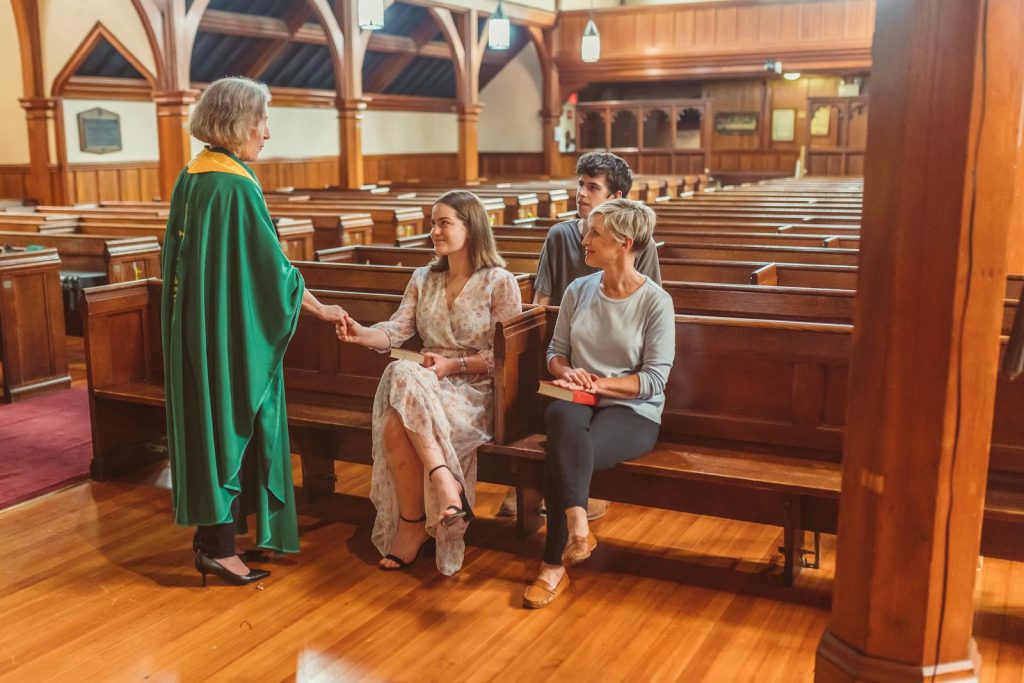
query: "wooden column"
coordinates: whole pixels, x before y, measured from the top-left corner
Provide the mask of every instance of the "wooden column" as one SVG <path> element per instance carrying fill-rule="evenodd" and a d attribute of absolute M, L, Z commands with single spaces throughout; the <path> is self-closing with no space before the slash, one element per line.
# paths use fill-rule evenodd
<path fill-rule="evenodd" d="M 458 181 L 474 181 L 479 179 L 478 127 L 480 114 L 482 107 L 478 105 L 460 105 L 457 112 L 458 128 Z"/>
<path fill-rule="evenodd" d="M 63 183 L 50 181 L 50 122 L 54 117 L 57 101 L 47 97 L 47 89 L 43 82 L 40 18 L 38 3 L 31 0 L 12 0 L 11 4 L 15 20 L 19 44 L 23 88 L 19 101 L 26 113 L 29 151 L 29 173 L 26 184 L 26 192 L 29 198 L 46 203 L 63 202 Z"/>
<path fill-rule="evenodd" d="M 340 125 L 341 149 L 339 161 L 339 183 L 343 188 L 356 189 L 363 184 L 364 174 L 361 138 L 362 132 L 361 126 L 363 113 L 367 107 L 363 95 L 362 68 L 366 47 L 372 32 L 361 30 L 358 24 L 358 4 L 356 0 L 339 0 L 334 5 L 334 18 L 342 36 L 334 38 L 339 41 L 336 48 L 337 56 L 335 61 L 337 92 L 337 104 Z M 329 38 L 332 31 L 328 30 Z"/>
<path fill-rule="evenodd" d="M 543 31 L 535 26 L 529 29 L 541 65 L 542 75 L 542 142 L 544 174 L 550 177 L 559 176 L 560 166 L 560 156 L 559 146 L 554 137 L 561 117 L 562 99 L 557 64 L 553 58 L 554 46 L 554 30 Z"/>
<path fill-rule="evenodd" d="M 479 30 L 479 12 L 474 9 L 458 15 L 456 20 L 463 56 L 461 63 L 457 62 L 459 85 L 457 92 L 459 102 L 457 111 L 458 129 L 458 159 L 457 178 L 461 181 L 474 181 L 479 179 L 478 125 L 482 106 L 479 99 L 479 73 L 485 46 L 486 34 L 482 35 Z"/>
<path fill-rule="evenodd" d="M 189 106 L 196 101 L 196 90 L 179 90 L 153 93 L 157 109 L 158 136 L 160 156 L 159 166 L 160 184 L 163 200 L 169 200 L 175 182 L 182 169 L 192 156 L 188 128 Z"/>
<path fill-rule="evenodd" d="M 862 235 L 850 379 L 836 575 L 831 620 L 817 652 L 816 681 L 977 681 L 980 663 L 971 635 L 974 587 L 987 472 L 1005 278 L 1006 243 L 1018 169 L 1022 163 L 1021 110 L 1024 93 L 1024 0 L 879 0 L 876 16 Z"/>
<path fill-rule="evenodd" d="M 357 189 L 364 184 L 364 169 L 361 139 L 362 133 L 361 127 L 363 114 L 366 108 L 366 103 L 363 99 L 351 100 L 339 100 L 337 106 L 339 115 L 341 146 L 340 169 L 339 183 L 342 188 Z"/>
<path fill-rule="evenodd" d="M 56 110 L 57 100 L 43 97 L 20 98 L 20 103 L 26 114 L 28 130 L 29 156 L 29 173 L 26 184 L 28 198 L 34 199 L 43 204 L 63 203 L 63 193 L 59 191 L 63 183 L 51 182 L 50 165 L 50 129 Z"/>
<path fill-rule="evenodd" d="M 541 114 L 542 120 L 543 150 L 543 173 L 549 177 L 557 177 L 559 173 L 561 154 L 558 143 L 555 138 L 555 133 L 561 117 L 561 111 L 552 112 L 546 111 Z"/>

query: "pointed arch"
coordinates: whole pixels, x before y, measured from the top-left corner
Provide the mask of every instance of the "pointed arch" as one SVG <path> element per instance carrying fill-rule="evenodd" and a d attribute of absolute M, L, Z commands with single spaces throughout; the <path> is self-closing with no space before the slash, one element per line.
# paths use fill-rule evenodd
<path fill-rule="evenodd" d="M 157 85 L 156 76 L 149 71 L 102 23 L 97 22 L 71 56 L 55 79 L 51 88 L 52 95 L 56 97 L 61 96 L 69 81 L 101 41 L 105 40 L 139 72 L 154 90 Z"/>

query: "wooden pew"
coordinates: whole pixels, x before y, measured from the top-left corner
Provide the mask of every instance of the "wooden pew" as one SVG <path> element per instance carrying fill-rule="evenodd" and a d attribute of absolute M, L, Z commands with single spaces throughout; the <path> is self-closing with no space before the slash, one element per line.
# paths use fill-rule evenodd
<path fill-rule="evenodd" d="M 166 218 L 154 217 L 124 217 L 112 218 L 102 215 L 88 215 L 79 217 L 78 233 L 85 235 L 132 237 L 154 237 L 162 245 L 166 230 Z M 274 221 L 282 249 L 289 258 L 295 260 L 311 260 L 314 254 L 314 229 L 310 220 L 278 217 Z"/>
<path fill-rule="evenodd" d="M 403 294 L 415 268 L 407 266 L 377 265 L 370 265 L 354 263 L 304 262 L 293 263 L 302 273 L 306 287 L 311 289 L 356 292 L 370 292 L 394 294 Z M 515 275 L 524 302 L 533 301 L 533 275 L 520 273 Z"/>
<path fill-rule="evenodd" d="M 58 250 L 62 269 L 72 271 L 96 271 L 106 273 L 108 284 L 160 276 L 160 245 L 155 237 L 118 238 L 77 234 L 37 234 L 0 231 L 0 245 L 23 247 L 38 245 Z"/>
<path fill-rule="evenodd" d="M 104 481 L 163 458 L 161 449 L 151 447 L 166 436 L 160 331 L 160 281 L 154 279 L 88 289 L 85 298 L 86 347 L 93 439 L 93 458 L 90 469 L 93 478 Z M 382 370 L 391 360 L 388 355 L 337 342 L 333 328 L 303 313 L 283 361 L 292 452 L 301 455 L 303 490 L 308 499 L 334 491 L 334 459 L 366 464 L 370 463 L 372 402 Z M 356 320 L 365 324 L 387 319 L 399 306 L 401 295 L 389 294 L 317 291 L 317 297 L 325 303 L 343 306 Z M 504 475 L 489 481 L 505 485 L 513 484 L 514 478 Z M 419 351 L 423 342 L 414 337 L 404 347 Z"/>
<path fill-rule="evenodd" d="M 0 248 L 0 360 L 3 372 L 3 400 L 8 403 L 26 398 L 46 390 L 68 387 L 72 384 L 67 362 L 60 277 L 61 262 L 56 249 L 46 249 L 35 251 Z"/>
<path fill-rule="evenodd" d="M 320 251 L 316 252 L 316 260 L 321 262 L 340 263 L 362 263 L 374 265 L 401 265 L 417 267 L 427 265 L 434 257 L 434 249 L 373 246 L 355 246 Z M 502 253 L 507 263 L 507 269 L 514 273 L 536 274 L 539 255 L 527 253 Z"/>
<path fill-rule="evenodd" d="M 594 476 L 590 490 L 593 496 L 624 502 L 775 525 L 783 527 L 784 582 L 790 586 L 804 564 L 804 531 L 816 532 L 814 559 L 808 566 L 816 566 L 818 559 L 817 533 L 836 533 L 841 475 L 841 456 L 851 326 L 682 316 L 676 316 L 676 353 L 678 360 L 670 375 L 659 443 L 651 453 Z M 519 318 L 498 326 L 495 343 L 496 383 L 495 441 L 478 449 L 479 472 L 485 480 L 509 475 L 516 478 L 520 533 L 526 535 L 542 524 L 535 512 L 542 490 L 543 433 L 542 404 L 536 398 L 537 380 L 546 376 L 543 359 L 557 311 L 528 310 Z M 982 554 L 1024 560 L 1024 548 L 1017 542 L 1024 519 L 1024 432 L 1018 419 L 1024 385 L 999 383 Z"/>
<path fill-rule="evenodd" d="M 0 230 L 8 232 L 23 232 L 47 234 L 73 232 L 77 229 L 78 221 L 76 216 L 71 216 L 51 214 L 38 214 L 20 211 L 16 213 L 6 212 L 0 212 Z"/>

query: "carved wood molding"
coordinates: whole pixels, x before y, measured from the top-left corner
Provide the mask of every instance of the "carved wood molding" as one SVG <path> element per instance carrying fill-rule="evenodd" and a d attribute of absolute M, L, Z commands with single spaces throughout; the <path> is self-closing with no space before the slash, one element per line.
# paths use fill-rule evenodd
<path fill-rule="evenodd" d="M 147 80 L 139 79 L 72 76 L 66 82 L 63 88 L 62 96 L 66 99 L 102 99 L 148 101 L 153 101 L 153 89 Z"/>

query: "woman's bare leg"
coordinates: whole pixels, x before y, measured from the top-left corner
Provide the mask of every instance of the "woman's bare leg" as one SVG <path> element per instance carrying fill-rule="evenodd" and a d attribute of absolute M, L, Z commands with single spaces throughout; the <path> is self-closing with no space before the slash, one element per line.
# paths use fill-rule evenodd
<path fill-rule="evenodd" d="M 385 456 L 392 475 L 398 500 L 399 514 L 409 519 L 417 519 L 423 515 L 424 509 L 423 484 L 423 464 L 408 437 L 407 432 L 399 415 L 394 409 L 388 409 L 385 414 L 382 425 L 382 433 Z M 408 562 L 413 560 L 420 546 L 427 537 L 424 522 L 419 522 L 414 524 L 398 520 L 397 532 L 388 552 Z M 388 568 L 394 568 L 399 566 L 390 559 L 382 558 L 379 565 Z"/>
<path fill-rule="evenodd" d="M 438 522 L 453 514 L 452 510 L 447 509 L 450 504 L 461 508 L 460 497 L 461 486 L 449 469 L 445 467 L 433 472 L 430 478 L 435 487 L 437 493 L 440 513 Z M 425 435 L 405 429 L 408 438 L 426 471 L 430 472 L 439 466 L 446 464 L 442 450 L 431 435 Z"/>

